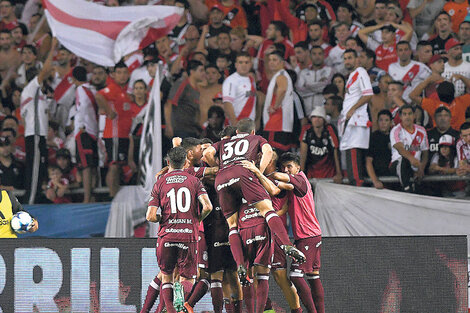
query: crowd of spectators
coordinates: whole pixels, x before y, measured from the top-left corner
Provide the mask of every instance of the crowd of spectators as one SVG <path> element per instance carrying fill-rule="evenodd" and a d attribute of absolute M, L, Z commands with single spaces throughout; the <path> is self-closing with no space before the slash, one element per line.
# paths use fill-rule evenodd
<path fill-rule="evenodd" d="M 351 184 L 362 186 L 367 175 L 375 188 L 384 188 L 380 176 L 398 176 L 401 190 L 448 196 L 465 196 L 465 182 L 439 183 L 422 188 L 418 186 L 424 175 L 470 174 L 470 41 L 470 6 L 467 0 L 355 0 L 341 1 L 309 0 L 94 0 L 97 4 L 109 6 L 144 5 L 171 5 L 183 8 L 184 12 L 178 24 L 170 33 L 144 49 L 127 56 L 112 68 L 92 64 L 69 51 L 52 37 L 39 0 L 0 0 L 0 63 L 1 90 L 0 185 L 7 190 L 26 189 L 25 201 L 64 203 L 74 201 L 94 202 L 93 188 L 101 185 L 109 187 L 109 196 L 113 198 L 122 184 L 135 184 L 139 166 L 139 149 L 143 115 L 157 70 L 161 77 L 162 140 L 163 154 L 171 147 L 171 137 L 209 138 L 214 143 L 225 127 L 247 117 L 256 121 L 257 129 L 277 151 L 298 151 L 302 168 L 309 178 L 330 178 L 341 184 L 346 176 Z M 84 187 L 84 198 L 70 197 L 68 190 Z"/>

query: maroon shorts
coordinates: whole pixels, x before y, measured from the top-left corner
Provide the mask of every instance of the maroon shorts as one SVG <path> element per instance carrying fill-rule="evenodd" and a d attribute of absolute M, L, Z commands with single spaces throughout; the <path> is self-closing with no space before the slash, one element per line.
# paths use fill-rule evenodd
<path fill-rule="evenodd" d="M 303 239 L 300 239 L 295 242 L 295 246 L 302 252 L 303 252 L 306 257 L 306 262 L 300 264 L 293 262 L 291 266 L 291 271 L 300 271 L 304 273 L 304 274 L 311 273 L 315 270 L 319 270 L 321 263 L 320 256 L 321 258 L 321 247 L 322 239 L 320 235 L 315 237 L 311 237 Z"/>
<path fill-rule="evenodd" d="M 286 269 L 287 267 L 287 260 L 285 252 L 282 250 L 281 246 L 282 244 L 279 238 L 275 235 L 273 237 L 274 254 L 273 256 L 272 267 L 274 270 L 281 269 Z"/>
<path fill-rule="evenodd" d="M 156 253 L 158 264 L 160 269 L 163 273 L 168 275 L 172 274 L 176 266 L 177 267 L 180 275 L 188 279 L 195 278 L 197 274 L 197 242 L 175 242 L 169 241 L 164 238 L 159 237 L 157 240 Z"/>
<path fill-rule="evenodd" d="M 252 227 L 241 229 L 239 232 L 241 237 L 244 250 L 245 258 L 249 266 L 258 265 L 270 267 L 272 259 L 273 253 L 273 246 L 271 242 L 271 236 L 268 228 L 266 224 L 259 224 L 259 225 Z"/>
<path fill-rule="evenodd" d="M 208 258 L 207 245 L 205 236 L 204 232 L 199 231 L 198 248 L 198 267 L 201 268 L 207 269 L 208 267 Z"/>
<path fill-rule="evenodd" d="M 232 270 L 230 271 L 236 270 L 236 264 L 233 257 L 228 240 L 224 241 L 216 241 L 212 243 L 208 246 L 209 264 L 209 273 L 214 273 L 225 270 Z"/>
<path fill-rule="evenodd" d="M 219 202 L 224 216 L 227 218 L 237 212 L 241 206 L 241 199 L 243 198 L 247 201 L 247 205 L 252 205 L 266 199 L 270 199 L 270 197 L 255 175 L 250 171 L 239 165 L 234 165 L 218 172 L 215 180 L 215 184 L 218 195 Z"/>

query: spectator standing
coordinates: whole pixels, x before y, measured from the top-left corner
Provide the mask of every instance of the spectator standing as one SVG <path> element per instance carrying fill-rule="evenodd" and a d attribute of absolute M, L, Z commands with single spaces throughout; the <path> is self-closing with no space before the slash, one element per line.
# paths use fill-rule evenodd
<path fill-rule="evenodd" d="M 343 59 L 343 55 L 346 49 L 346 41 L 349 36 L 349 27 L 347 23 L 340 22 L 332 29 L 334 36 L 336 44 L 329 52 L 328 59 L 327 57 L 326 64 L 335 69 L 335 72 L 346 73 L 344 66 Z"/>
<path fill-rule="evenodd" d="M 344 54 L 344 66 L 350 73 L 346 85 L 346 93 L 340 119 L 338 123 L 338 128 L 340 136 L 340 151 L 346 154 L 346 167 L 349 181 L 351 185 L 362 186 L 363 182 L 364 156 L 364 150 L 369 148 L 369 143 L 370 131 L 369 129 L 370 123 L 367 111 L 367 103 L 369 103 L 373 94 L 369 76 L 364 68 L 357 66 L 357 52 L 353 50 L 347 50 Z"/>
<path fill-rule="evenodd" d="M 372 131 L 376 131 L 378 128 L 378 113 L 387 107 L 387 100 L 388 88 L 389 84 L 392 80 L 390 76 L 386 74 L 380 78 L 378 86 L 379 92 L 374 94 L 369 105 L 369 108 L 372 125 Z"/>
<path fill-rule="evenodd" d="M 1 30 L 5 29 L 10 31 L 12 30 L 20 24 L 16 17 L 15 12 L 15 3 L 11 0 L 3 0 L 1 1 L 0 2 L 0 15 L 1 19 L 0 24 L 0 30 Z"/>
<path fill-rule="evenodd" d="M 392 117 L 391 112 L 385 109 L 380 111 L 378 114 L 378 129 L 371 134 L 369 147 L 366 158 L 366 167 L 367 173 L 376 189 L 384 189 L 384 184 L 380 181 L 378 177 L 383 176 L 388 176 L 392 175 L 389 167 L 391 159 L 390 132 L 392 125 Z"/>
<path fill-rule="evenodd" d="M 22 62 L 16 72 L 17 76 L 15 80 L 16 86 L 22 88 L 26 85 L 26 71 L 33 67 L 34 67 L 39 71 L 42 67 L 42 62 L 37 61 L 37 51 L 35 47 L 31 45 L 25 45 L 21 50 L 21 56 Z"/>
<path fill-rule="evenodd" d="M 28 31 L 26 25 L 20 23 L 20 24 L 11 30 L 12 37 L 13 39 L 13 43 L 18 51 L 22 51 L 20 50 L 27 44 L 26 39 L 26 35 L 28 35 Z"/>
<path fill-rule="evenodd" d="M 348 3 L 346 2 L 341 2 L 337 8 L 336 13 L 337 21 L 341 23 L 345 23 L 348 26 L 349 30 L 349 34 L 354 37 L 358 34 L 359 30 L 363 28 L 364 26 L 356 20 L 355 12 L 353 7 Z"/>
<path fill-rule="evenodd" d="M 48 130 L 48 119 L 49 104 L 46 98 L 47 81 L 51 74 L 53 53 L 57 45 L 57 39 L 54 39 L 48 56 L 41 71 L 28 82 L 21 94 L 21 114 L 25 127 L 25 140 L 26 154 L 25 187 L 27 191 L 27 197 L 29 205 L 35 203 L 37 192 L 40 191 L 41 184 L 47 177 L 47 151 L 46 138 Z"/>
<path fill-rule="evenodd" d="M 447 41 L 445 46 L 448 60 L 445 64 L 445 69 L 441 76 L 455 84 L 455 97 L 463 96 L 466 92 L 466 87 L 470 85 L 470 67 L 470 63 L 464 62 L 462 55 L 462 44 L 456 38 L 452 38 Z"/>
<path fill-rule="evenodd" d="M 208 117 L 207 124 L 203 131 L 202 136 L 204 138 L 209 138 L 212 142 L 216 142 L 220 140 L 219 134 L 223 131 L 225 119 L 225 115 L 224 110 L 219 106 L 215 105 L 210 107 L 208 111 Z"/>
<path fill-rule="evenodd" d="M 295 58 L 293 61 L 292 66 L 297 74 L 299 74 L 301 70 L 309 68 L 311 66 L 312 62 L 309 51 L 308 47 L 308 43 L 305 41 L 300 41 L 294 45 Z"/>
<path fill-rule="evenodd" d="M 294 123 L 293 85 L 290 77 L 284 67 L 284 61 L 283 57 L 280 53 L 275 51 L 270 54 L 268 58 L 268 64 L 270 71 L 274 74 L 269 83 L 263 110 L 264 136 L 270 145 L 282 151 L 288 151 L 294 145 L 292 136 Z"/>
<path fill-rule="evenodd" d="M 443 8 L 446 1 L 444 0 L 410 0 L 407 6 L 407 8 L 413 20 L 413 27 L 419 39 L 428 32 L 430 27 L 434 22 L 436 17 Z"/>
<path fill-rule="evenodd" d="M 222 11 L 224 15 L 223 23 L 228 26 L 232 28 L 239 26 L 243 27 L 243 28 L 247 30 L 248 24 L 245 12 L 242 6 L 237 3 L 239 2 L 232 0 L 205 0 L 206 5 L 209 9 L 214 7 L 216 3 Z"/>
<path fill-rule="evenodd" d="M 310 66 L 299 71 L 298 75 L 298 79 L 296 83 L 296 89 L 302 98 L 307 114 L 308 114 L 312 111 L 314 107 L 323 105 L 324 101 L 322 91 L 331 80 L 335 71 L 330 67 L 325 64 L 325 57 L 324 50 L 319 46 L 313 46 L 310 51 L 311 58 L 312 62 Z"/>
<path fill-rule="evenodd" d="M 373 19 L 368 21 L 363 25 L 366 27 L 373 26 L 377 25 L 382 24 L 385 22 L 385 18 L 387 13 L 387 5 L 388 1 L 386 0 L 376 0 L 374 6 Z"/>
<path fill-rule="evenodd" d="M 229 26 L 223 23 L 224 21 L 225 15 L 222 8 L 220 4 L 214 4 L 209 12 L 209 17 L 208 32 L 206 37 L 208 41 L 208 46 L 213 49 L 217 48 L 217 38 L 218 34 L 222 32 L 229 33 L 233 29 Z"/>
<path fill-rule="evenodd" d="M 326 99 L 325 102 L 324 106 L 326 114 L 326 119 L 328 123 L 335 126 L 338 125 L 338 122 L 342 108 L 343 99 L 340 97 L 335 95 Z"/>
<path fill-rule="evenodd" d="M 165 133 L 168 138 L 172 138 L 174 136 L 183 138 L 190 137 L 199 138 L 202 130 L 200 126 L 200 110 L 199 99 L 200 95 L 198 86 L 205 78 L 205 71 L 202 63 L 196 60 L 192 60 L 188 62 L 187 70 L 188 78 L 183 77 L 176 81 L 171 88 L 168 99 L 165 105 L 165 120 L 166 122 Z"/>
<path fill-rule="evenodd" d="M 255 80 L 250 73 L 252 66 L 252 57 L 246 52 L 240 52 L 236 58 L 235 67 L 237 71 L 224 80 L 222 88 L 224 111 L 231 125 L 236 125 L 238 121 L 245 118 L 249 118 L 255 121 L 258 125 L 261 118 L 261 115 L 257 109 L 256 86 Z"/>
<path fill-rule="evenodd" d="M 326 122 L 326 113 L 324 107 L 318 106 L 313 109 L 309 116 L 311 124 L 304 128 L 300 137 L 300 162 L 301 170 L 305 172 L 308 178 L 329 178 L 333 177 L 335 183 L 342 183 L 342 175 L 339 154 L 339 142 L 335 127 Z"/>
<path fill-rule="evenodd" d="M 421 105 L 422 108 L 428 112 L 429 116 L 433 117 L 438 107 L 443 106 L 448 107 L 452 115 L 451 126 L 457 130 L 465 121 L 465 111 L 469 105 L 470 101 L 470 94 L 465 94 L 462 96 L 455 98 L 453 93 L 455 93 L 454 85 L 451 82 L 445 81 L 438 85 L 437 89 L 438 99 L 428 98 L 421 98 L 418 93 L 424 89 L 425 83 L 423 83 L 415 89 L 411 95 L 416 103 Z"/>
<path fill-rule="evenodd" d="M 10 31 L 6 29 L 0 31 L 0 75 L 2 80 L 6 78 L 9 70 L 18 67 L 21 62 L 21 57 L 19 53 L 13 44 L 12 36 Z"/>
<path fill-rule="evenodd" d="M 187 0 L 176 0 L 173 5 L 180 8 L 183 8 L 184 10 L 177 25 L 172 29 L 168 35 L 172 42 L 172 48 L 175 53 L 179 53 L 180 48 L 185 44 L 185 35 L 188 30 L 190 25 L 190 21 L 188 21 L 189 11 L 189 4 Z"/>
<path fill-rule="evenodd" d="M 7 190 L 11 191 L 24 188 L 24 182 L 25 178 L 24 173 L 24 166 L 19 162 L 15 158 L 12 153 L 12 149 L 11 148 L 12 144 L 10 140 L 7 136 L 4 136 L 7 131 L 3 129 L 0 139 L 0 184 L 1 188 Z"/>
<path fill-rule="evenodd" d="M 462 57 L 465 62 L 470 62 L 470 20 L 466 20 L 461 23 L 459 27 L 459 31 L 458 35 L 459 39 L 462 44 Z"/>
<path fill-rule="evenodd" d="M 213 64 L 209 64 L 205 66 L 206 79 L 204 83 L 199 85 L 200 93 L 200 124 L 202 128 L 204 124 L 208 119 L 208 109 L 214 105 L 214 98 L 217 98 L 217 95 L 220 95 L 222 91 L 222 86 L 219 82 L 221 78 L 221 75 L 217 68 L 217 66 Z"/>
<path fill-rule="evenodd" d="M 427 78 L 428 78 L 431 73 L 431 71 L 427 66 L 422 63 L 415 61 L 411 59 L 412 50 L 409 42 L 405 41 L 401 41 L 396 44 L 397 50 L 397 54 L 400 61 L 390 64 L 388 69 L 390 76 L 396 81 L 401 81 L 404 86 L 404 90 L 403 97 L 406 102 L 410 103 L 409 95 L 416 86 Z"/>
<path fill-rule="evenodd" d="M 445 11 L 441 11 L 437 16 L 434 23 L 436 34 L 429 39 L 433 47 L 433 54 L 446 54 L 445 44 L 449 39 L 453 38 L 451 22 L 451 18 L 449 14 Z"/>
<path fill-rule="evenodd" d="M 386 71 L 376 66 L 376 53 L 369 49 L 365 49 L 359 53 L 359 66 L 365 68 L 371 80 L 371 83 L 374 91 L 378 92 L 378 87 L 380 78 L 386 74 Z"/>
<path fill-rule="evenodd" d="M 428 154 L 429 146 L 426 131 L 423 127 L 414 123 L 414 108 L 408 104 L 400 107 L 400 116 L 401 122 L 392 129 L 390 135 L 390 140 L 392 148 L 392 172 L 396 173 L 400 181 L 403 191 L 410 192 L 414 192 L 415 188 L 410 180 L 414 176 L 418 182 L 424 177 L 424 173 L 428 160 Z"/>
<path fill-rule="evenodd" d="M 323 37 L 323 25 L 321 21 L 317 20 L 310 22 L 308 26 L 308 35 L 306 39 L 307 42 L 309 46 L 309 51 L 314 46 L 319 46 L 323 49 L 325 57 L 326 58 L 328 58 L 330 50 L 333 48 L 329 43 L 324 42 Z"/>

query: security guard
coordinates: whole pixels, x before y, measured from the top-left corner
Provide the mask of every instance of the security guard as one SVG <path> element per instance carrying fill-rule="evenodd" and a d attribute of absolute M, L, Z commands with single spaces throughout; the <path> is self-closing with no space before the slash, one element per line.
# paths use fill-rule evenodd
<path fill-rule="evenodd" d="M 13 215 L 20 211 L 25 211 L 15 196 L 9 191 L 4 190 L 0 188 L 0 238 L 17 238 L 16 234 L 11 227 L 10 224 Z M 29 232 L 33 232 L 37 231 L 38 227 L 38 222 L 33 217 L 33 223 L 29 231 Z"/>

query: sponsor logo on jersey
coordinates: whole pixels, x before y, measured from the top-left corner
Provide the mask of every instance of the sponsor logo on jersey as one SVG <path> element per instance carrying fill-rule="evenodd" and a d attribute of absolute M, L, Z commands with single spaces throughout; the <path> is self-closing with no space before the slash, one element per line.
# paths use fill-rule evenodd
<path fill-rule="evenodd" d="M 186 176 L 178 175 L 174 175 L 176 176 L 171 176 L 166 178 L 166 184 L 173 184 L 177 183 L 180 184 L 184 182 L 187 178 Z"/>
<path fill-rule="evenodd" d="M 189 234 L 193 233 L 193 230 L 191 229 L 186 228 L 184 229 L 177 229 L 169 228 L 164 231 L 167 233 L 184 233 Z"/>
<path fill-rule="evenodd" d="M 219 191 L 224 188 L 228 187 L 238 182 L 239 180 L 240 182 L 240 178 L 233 178 L 231 179 L 226 183 L 221 184 L 217 186 L 217 191 Z"/>
<path fill-rule="evenodd" d="M 266 238 L 266 236 L 257 235 L 253 238 L 250 238 L 246 240 L 246 244 L 248 245 L 258 241 L 264 241 Z"/>
<path fill-rule="evenodd" d="M 213 246 L 216 247 L 226 246 L 230 246 L 230 243 L 228 242 L 214 242 Z"/>
<path fill-rule="evenodd" d="M 177 247 L 177 248 L 185 250 L 189 249 L 189 247 L 182 243 L 175 243 L 165 242 L 164 245 L 165 248 L 173 247 Z"/>

